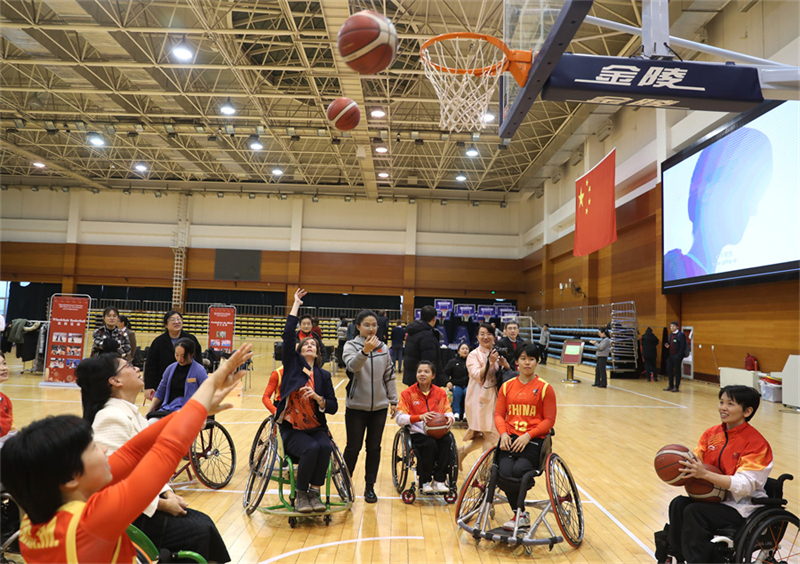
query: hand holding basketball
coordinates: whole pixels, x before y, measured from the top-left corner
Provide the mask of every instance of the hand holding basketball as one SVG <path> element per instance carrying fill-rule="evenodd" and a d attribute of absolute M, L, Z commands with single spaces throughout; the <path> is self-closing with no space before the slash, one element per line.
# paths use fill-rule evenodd
<path fill-rule="evenodd" d="M 451 422 L 449 418 L 440 413 L 429 412 L 420 416 L 423 421 L 423 428 L 426 434 L 436 439 L 444 437 L 449 430 Z"/>
<path fill-rule="evenodd" d="M 677 486 L 681 486 L 687 483 L 693 477 L 685 474 L 685 468 L 683 463 L 690 459 L 695 459 L 693 454 L 686 446 L 675 444 L 671 444 L 662 448 L 658 451 L 654 460 L 654 468 L 659 477 L 665 482 L 670 485 Z"/>

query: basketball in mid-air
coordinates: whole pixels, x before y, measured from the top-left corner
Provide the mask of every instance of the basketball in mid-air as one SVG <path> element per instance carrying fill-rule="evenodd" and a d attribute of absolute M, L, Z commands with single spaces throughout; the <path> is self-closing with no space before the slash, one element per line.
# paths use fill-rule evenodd
<path fill-rule="evenodd" d="M 338 32 L 338 46 L 339 52 L 347 65 L 360 74 L 372 74 L 380 72 L 389 67 L 397 54 L 399 43 L 397 32 L 394 25 L 388 18 L 374 11 L 367 10 L 356 13 L 348 18 Z"/>
<path fill-rule="evenodd" d="M 687 483 L 690 479 L 689 477 L 681 478 L 680 474 L 684 468 L 680 461 L 686 460 L 686 455 L 691 455 L 691 451 L 686 446 L 675 444 L 671 444 L 662 448 L 658 451 L 654 460 L 654 465 L 657 475 L 666 483 L 675 486 L 681 486 Z"/>
<path fill-rule="evenodd" d="M 422 423 L 425 433 L 435 439 L 439 439 L 445 436 L 449 430 L 450 426 L 449 420 L 444 414 L 436 414 L 426 422 Z"/>
<path fill-rule="evenodd" d="M 357 104 L 349 98 L 341 97 L 335 100 L 328 106 L 327 113 L 327 117 L 333 127 L 341 131 L 348 131 L 354 129 L 358 124 L 360 120 L 360 110 Z"/>

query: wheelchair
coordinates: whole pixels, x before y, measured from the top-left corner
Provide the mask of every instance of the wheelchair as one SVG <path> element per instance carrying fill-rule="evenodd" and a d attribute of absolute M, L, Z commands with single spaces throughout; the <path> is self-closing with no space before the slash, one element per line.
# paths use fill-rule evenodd
<path fill-rule="evenodd" d="M 711 542 L 717 545 L 717 562 L 732 563 L 800 563 L 800 531 L 798 517 L 784 508 L 787 502 L 783 497 L 783 483 L 788 480 L 794 480 L 791 474 L 783 474 L 776 479 L 768 478 L 765 488 L 768 497 L 753 499 L 753 504 L 762 506 L 754 511 L 739 529 L 721 529 L 717 531 Z"/>
<path fill-rule="evenodd" d="M 211 417 L 197 436 L 190 447 L 189 453 L 171 479 L 171 483 L 185 472 L 189 483 L 193 481 L 192 471 L 199 482 L 211 489 L 219 489 L 225 487 L 230 481 L 234 474 L 236 466 L 236 452 L 235 445 L 231 436 L 227 429 Z"/>
<path fill-rule="evenodd" d="M 243 498 L 243 505 L 247 514 L 251 515 L 257 509 L 263 513 L 287 517 L 291 529 L 297 526 L 299 517 L 307 517 L 322 516 L 326 525 L 330 524 L 332 514 L 350 510 L 355 498 L 351 478 L 338 447 L 329 433 L 329 436 L 333 447 L 324 486 L 320 494 L 327 509 L 324 513 L 313 514 L 296 512 L 294 508 L 294 502 L 296 498 L 296 485 L 295 480 L 296 466 L 284 450 L 283 441 L 277 423 L 271 415 L 261 425 L 253 443 L 253 461 L 247 481 Z M 266 506 L 260 506 L 271 480 L 277 485 L 277 499 Z M 284 488 L 289 485 L 288 497 Z"/>
<path fill-rule="evenodd" d="M 126 533 L 133 544 L 136 552 L 136 564 L 154 564 L 152 563 L 164 564 L 181 561 L 193 561 L 199 564 L 207 564 L 207 561 L 198 553 L 191 551 L 182 551 L 172 552 L 167 549 L 163 549 L 159 551 L 149 538 L 139 529 L 133 523 L 127 527 Z"/>
<path fill-rule="evenodd" d="M 579 492 L 566 462 L 552 450 L 551 437 L 555 433 L 551 431 L 542 444 L 538 468 L 530 471 L 519 479 L 500 475 L 498 461 L 499 449 L 495 446 L 486 451 L 470 470 L 460 490 L 456 504 L 456 524 L 467 532 L 479 543 L 481 539 L 496 542 L 501 542 L 514 546 L 523 545 L 529 555 L 534 545 L 548 545 L 551 551 L 555 544 L 565 541 L 573 548 L 579 547 L 584 537 L 584 518 Z M 512 532 L 501 527 L 491 527 L 489 522 L 495 518 L 494 503 L 508 500 L 498 491 L 499 486 L 510 483 L 519 484 L 520 500 L 524 499 L 524 507 L 540 510 L 539 516 L 532 520 L 530 527 L 517 526 Z M 548 498 L 540 500 L 526 500 L 527 492 L 534 487 L 535 478 L 544 474 Z M 561 534 L 557 534 L 547 518 L 551 513 Z M 536 532 L 543 526 L 549 535 L 537 537 Z"/>
<path fill-rule="evenodd" d="M 456 442 L 452 432 L 448 432 L 450 450 L 452 455 L 448 470 L 448 476 L 447 483 L 450 489 L 448 493 L 423 493 L 417 471 L 417 454 L 413 447 L 411 440 L 411 433 L 408 427 L 401 427 L 394 436 L 392 451 L 392 477 L 394 486 L 405 504 L 412 504 L 416 500 L 417 492 L 427 497 L 442 496 L 447 503 L 451 504 L 455 502 L 457 498 L 458 463 Z M 406 489 L 409 473 L 414 474 L 410 487 Z"/>

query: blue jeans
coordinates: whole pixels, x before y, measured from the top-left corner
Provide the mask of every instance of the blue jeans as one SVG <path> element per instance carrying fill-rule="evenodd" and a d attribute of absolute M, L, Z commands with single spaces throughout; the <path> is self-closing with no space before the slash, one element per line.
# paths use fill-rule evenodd
<path fill-rule="evenodd" d="M 464 415 L 463 402 L 466 392 L 466 387 L 456 386 L 454 385 L 452 390 L 453 396 L 452 409 L 454 414 Z"/>

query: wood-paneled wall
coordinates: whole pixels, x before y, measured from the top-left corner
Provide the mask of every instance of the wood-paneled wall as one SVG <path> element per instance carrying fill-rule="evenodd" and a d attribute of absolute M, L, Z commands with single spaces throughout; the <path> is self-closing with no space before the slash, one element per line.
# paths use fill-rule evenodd
<path fill-rule="evenodd" d="M 412 313 L 414 295 L 437 297 L 501 297 L 518 300 L 520 309 L 542 310 L 634 300 L 641 328 L 651 326 L 658 336 L 674 317 L 695 329 L 695 347 L 695 372 L 715 376 L 718 366 L 742 366 L 747 351 L 758 357 L 762 370 L 779 371 L 789 354 L 800 354 L 800 285 L 797 281 L 745 286 L 672 295 L 661 295 L 661 195 L 660 186 L 617 208 L 618 242 L 586 257 L 572 256 L 574 234 L 569 234 L 519 260 L 336 253 L 263 251 L 260 282 L 214 281 L 215 249 L 190 248 L 187 257 L 186 288 L 286 291 L 288 301 L 295 285 L 302 283 L 311 292 L 387 295 L 403 294 L 408 316 Z M 167 287 L 171 286 L 173 255 L 169 248 L 0 242 L 0 279 L 61 283 L 67 292 L 76 284 L 95 284 Z M 570 289 L 559 290 L 558 283 L 567 284 L 570 277 L 588 296 L 574 295 Z"/>

